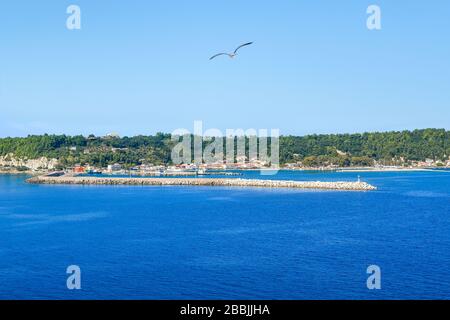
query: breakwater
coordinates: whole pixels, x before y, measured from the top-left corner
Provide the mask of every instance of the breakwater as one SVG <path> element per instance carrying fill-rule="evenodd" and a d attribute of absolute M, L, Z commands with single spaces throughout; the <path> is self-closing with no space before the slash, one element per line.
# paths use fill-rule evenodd
<path fill-rule="evenodd" d="M 336 182 L 306 181 L 265 180 L 255 179 L 237 179 L 215 178 L 122 178 L 100 177 L 64 176 L 36 176 L 27 180 L 28 183 L 41 184 L 98 185 L 129 185 L 178 186 L 215 186 L 238 187 L 253 187 L 276 188 L 320 189 L 327 190 L 343 190 L 366 191 L 375 190 L 377 188 L 365 182 L 358 181 L 356 182 L 344 182 L 340 181 Z"/>
<path fill-rule="evenodd" d="M 216 176 L 220 175 L 227 176 L 235 176 L 242 175 L 242 173 L 234 172 L 214 171 L 201 173 L 194 171 L 172 171 L 174 172 L 168 171 L 163 172 L 141 172 L 143 173 L 135 172 L 131 173 L 125 172 L 119 173 L 114 173 L 110 175 L 122 175 L 130 175 L 133 177 L 169 177 L 192 176 L 212 176 L 212 175 Z"/>

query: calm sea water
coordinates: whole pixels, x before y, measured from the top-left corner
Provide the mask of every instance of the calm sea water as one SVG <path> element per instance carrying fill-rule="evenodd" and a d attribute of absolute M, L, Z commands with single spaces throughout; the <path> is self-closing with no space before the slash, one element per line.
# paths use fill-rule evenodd
<path fill-rule="evenodd" d="M 450 298 L 450 171 L 429 172 L 360 173 L 362 179 L 377 186 L 379 190 L 372 192 L 312 191 L 272 189 L 209 187 L 65 186 L 29 185 L 24 182 L 26 176 L 0 175 L 0 298 L 5 299 L 110 299 L 142 298 L 148 299 L 369 299 Z M 356 180 L 358 173 L 330 173 L 280 172 L 276 179 L 319 180 Z M 82 290 L 69 291 L 66 287 L 66 267 L 75 264 L 82 269 Z M 366 267 L 372 264 L 380 265 L 382 274 L 382 290 L 366 289 Z M 257 172 L 249 172 L 244 177 L 259 177 Z"/>

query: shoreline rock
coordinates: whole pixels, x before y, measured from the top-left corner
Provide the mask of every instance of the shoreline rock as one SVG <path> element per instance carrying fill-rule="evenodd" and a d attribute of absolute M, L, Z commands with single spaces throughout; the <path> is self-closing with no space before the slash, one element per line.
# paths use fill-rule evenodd
<path fill-rule="evenodd" d="M 377 188 L 365 182 L 350 182 L 340 181 L 332 182 L 310 181 L 265 180 L 255 179 L 237 179 L 215 178 L 122 178 L 98 177 L 63 176 L 36 176 L 27 180 L 28 183 L 35 184 L 52 184 L 83 185 L 125 185 L 160 186 L 214 186 L 237 187 L 253 187 L 276 188 L 318 189 L 323 190 L 337 190 L 360 191 L 367 191 L 376 190 Z"/>
<path fill-rule="evenodd" d="M 31 171 L 48 170 L 54 170 L 58 163 L 58 159 L 49 159 L 46 157 L 42 157 L 34 159 L 22 158 L 16 157 L 11 153 L 0 157 L 0 167 L 4 167 L 17 168 L 22 167 L 27 168 Z"/>

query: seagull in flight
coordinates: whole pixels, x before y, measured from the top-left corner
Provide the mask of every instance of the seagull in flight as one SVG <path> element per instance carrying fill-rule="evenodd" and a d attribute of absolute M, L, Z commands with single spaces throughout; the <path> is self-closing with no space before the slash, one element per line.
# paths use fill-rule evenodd
<path fill-rule="evenodd" d="M 237 51 L 241 48 L 245 46 L 251 45 L 254 42 L 249 42 L 244 44 L 243 44 L 236 48 L 234 52 L 232 53 L 219 53 L 211 57 L 210 60 L 211 60 L 217 57 L 222 55 L 226 55 L 230 57 L 230 58 L 234 58 L 237 54 Z"/>

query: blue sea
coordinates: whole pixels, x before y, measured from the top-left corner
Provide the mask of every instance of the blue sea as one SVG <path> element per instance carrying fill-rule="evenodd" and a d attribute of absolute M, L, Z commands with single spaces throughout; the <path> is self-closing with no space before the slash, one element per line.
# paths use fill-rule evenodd
<path fill-rule="evenodd" d="M 298 180 L 356 180 L 357 176 L 378 187 L 377 191 L 361 192 L 219 187 L 174 186 L 68 186 L 26 184 L 26 175 L 0 175 L 0 299 L 450 299 L 450 171 L 397 172 L 282 172 L 275 176 L 261 176 L 267 178 Z M 368 265 L 378 265 L 381 270 L 381 290 L 369 290 L 366 285 Z M 81 270 L 81 290 L 68 290 L 66 268 L 77 264 Z M 245 172 L 243 178 L 260 178 L 259 172 Z"/>

